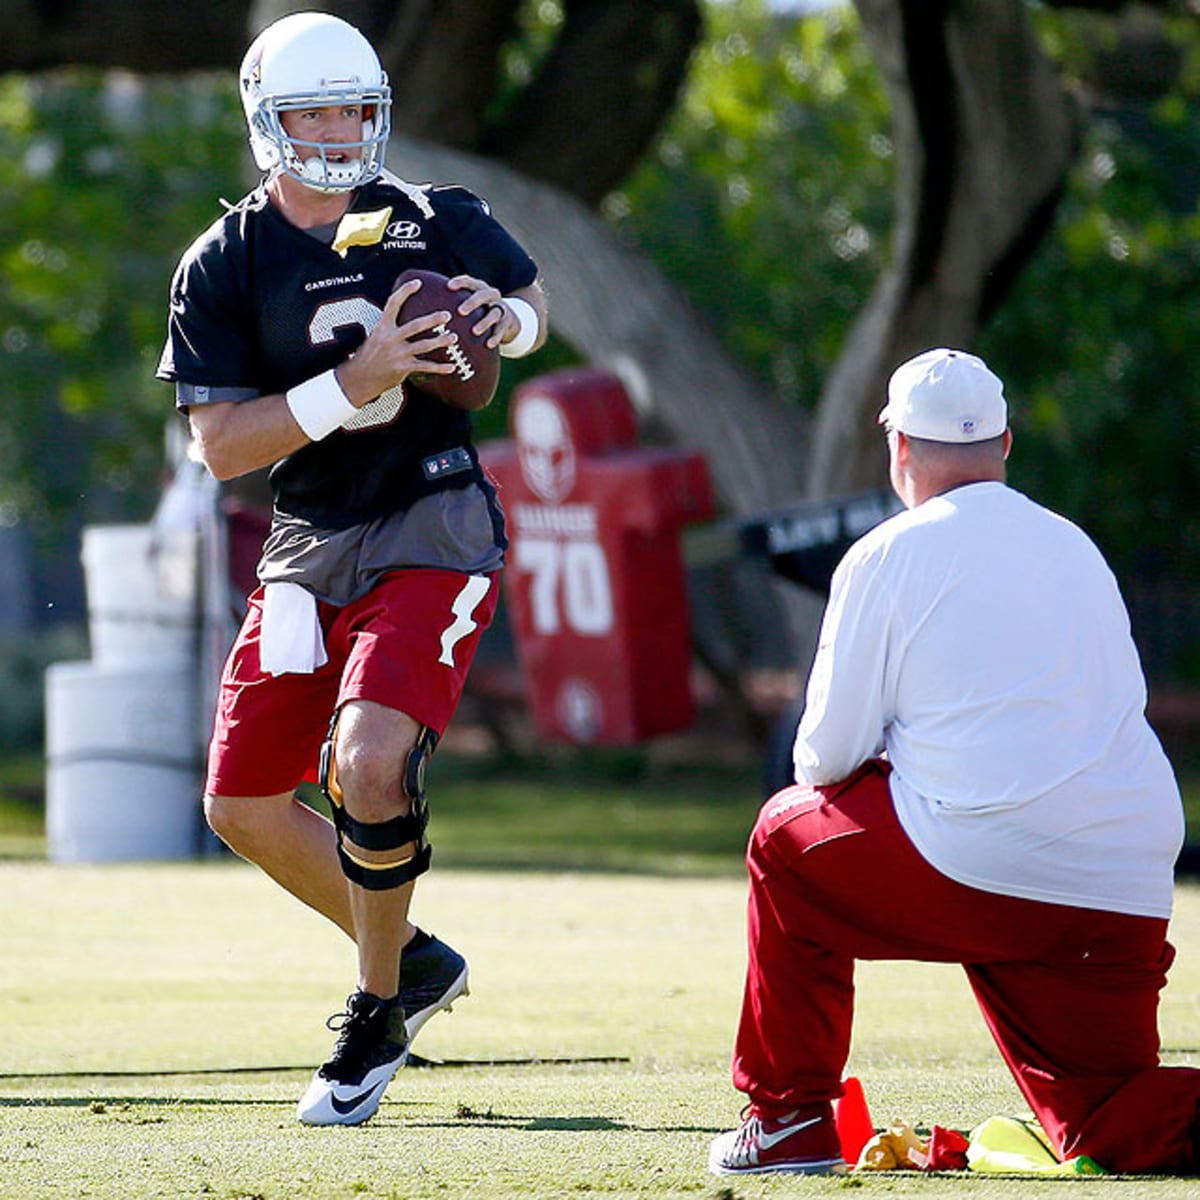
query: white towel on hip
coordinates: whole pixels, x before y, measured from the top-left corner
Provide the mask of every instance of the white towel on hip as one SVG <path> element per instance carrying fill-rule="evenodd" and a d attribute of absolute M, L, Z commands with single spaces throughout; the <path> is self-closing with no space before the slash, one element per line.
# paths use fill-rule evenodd
<path fill-rule="evenodd" d="M 259 649 L 261 670 L 275 676 L 287 673 L 311 673 L 328 661 L 318 616 L 316 597 L 300 585 L 287 582 L 278 582 L 265 585 Z"/>

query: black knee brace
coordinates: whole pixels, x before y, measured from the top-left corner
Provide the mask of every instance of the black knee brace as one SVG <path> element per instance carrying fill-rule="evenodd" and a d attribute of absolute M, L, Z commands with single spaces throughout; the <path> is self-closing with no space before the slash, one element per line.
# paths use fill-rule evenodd
<path fill-rule="evenodd" d="M 405 760 L 401 786 L 410 803 L 410 813 L 380 822 L 361 822 L 346 812 L 340 787 L 337 781 L 334 751 L 338 718 L 336 714 L 320 753 L 319 782 L 322 792 L 330 803 L 337 837 L 337 852 L 343 872 L 350 881 L 368 890 L 392 890 L 418 877 L 429 869 L 432 849 L 425 836 L 429 816 L 424 791 L 425 767 L 437 744 L 438 734 L 424 726 Z M 344 846 L 347 840 L 367 851 L 388 852 L 416 842 L 416 851 L 409 857 L 395 861 L 373 862 L 356 856 Z"/>

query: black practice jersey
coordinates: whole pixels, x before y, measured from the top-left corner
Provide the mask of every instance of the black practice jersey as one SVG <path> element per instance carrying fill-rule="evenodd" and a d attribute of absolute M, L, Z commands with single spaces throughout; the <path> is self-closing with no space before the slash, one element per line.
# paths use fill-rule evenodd
<path fill-rule="evenodd" d="M 193 403 L 282 392 L 343 362 L 376 324 L 397 276 L 409 267 L 482 278 L 506 295 L 535 281 L 536 265 L 475 195 L 460 187 L 417 187 L 388 174 L 357 190 L 339 229 L 358 231 L 327 244 L 291 224 L 270 203 L 261 186 L 216 221 L 185 253 L 172 281 L 168 333 L 157 376 L 187 386 Z M 405 383 L 365 407 L 347 426 L 281 460 L 269 472 L 277 510 L 328 528 L 344 528 L 403 510 L 423 494 L 480 481 L 481 473 L 470 439 L 470 416 Z"/>

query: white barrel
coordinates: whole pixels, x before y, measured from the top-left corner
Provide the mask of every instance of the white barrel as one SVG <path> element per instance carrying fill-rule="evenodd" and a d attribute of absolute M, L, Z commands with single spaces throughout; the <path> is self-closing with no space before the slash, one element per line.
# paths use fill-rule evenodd
<path fill-rule="evenodd" d="M 186 663 L 196 656 L 198 607 L 197 590 L 198 535 L 192 530 L 158 530 L 149 525 L 92 525 L 83 530 L 82 551 L 92 656 L 97 663 L 119 665 L 138 663 Z"/>
<path fill-rule="evenodd" d="M 50 860 L 64 862 L 185 858 L 197 854 L 202 848 L 201 792 L 194 670 L 169 664 L 121 667 L 85 662 L 54 663 L 46 672 L 47 837 Z"/>

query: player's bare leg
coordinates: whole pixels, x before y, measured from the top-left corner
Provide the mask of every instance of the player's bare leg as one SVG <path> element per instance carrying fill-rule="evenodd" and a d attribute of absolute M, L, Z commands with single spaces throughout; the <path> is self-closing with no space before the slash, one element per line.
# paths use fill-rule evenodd
<path fill-rule="evenodd" d="M 340 1034 L 331 1058 L 320 1067 L 298 1105 L 299 1120 L 318 1125 L 362 1123 L 376 1111 L 391 1077 L 407 1058 L 409 1040 L 404 1007 L 397 984 L 404 930 L 415 879 L 428 869 L 429 851 L 425 838 L 424 765 L 437 737 L 402 713 L 371 701 L 350 701 L 342 707 L 322 757 L 321 783 L 333 806 L 338 860 L 346 878 L 358 952 L 358 985 L 334 1027 Z"/>
<path fill-rule="evenodd" d="M 374 826 L 409 814 L 412 804 L 403 787 L 403 767 L 421 732 L 419 724 L 405 714 L 372 702 L 362 701 L 345 704 L 339 723 L 336 755 L 338 780 L 345 796 L 346 810 L 358 821 Z M 414 883 L 378 890 L 349 882 L 348 892 L 359 959 L 359 989 L 387 999 L 395 994 L 397 973 Z M 421 848 L 416 841 L 385 852 L 355 845 L 348 835 L 345 848 L 365 863 L 379 869 L 393 862 L 411 860 Z"/>
<path fill-rule="evenodd" d="M 332 823 L 289 793 L 259 797 L 208 796 L 205 800 L 206 815 L 212 828 L 235 853 L 253 863 L 302 902 L 321 914 L 354 940 L 355 922 L 348 883 L 337 860 L 336 835 Z M 410 921 L 403 921 L 403 955 L 398 979 L 410 1043 L 430 1017 L 447 1009 L 468 990 L 468 967 L 461 954 L 439 939 L 419 931 Z"/>
<path fill-rule="evenodd" d="M 335 831 L 331 822 L 304 804 L 290 792 L 266 797 L 235 798 L 214 796 L 205 797 L 205 812 L 211 828 L 236 853 L 259 867 L 278 884 L 354 938 L 354 921 L 345 877 L 337 863 Z M 410 926 L 405 935 L 406 940 L 413 933 Z"/>

